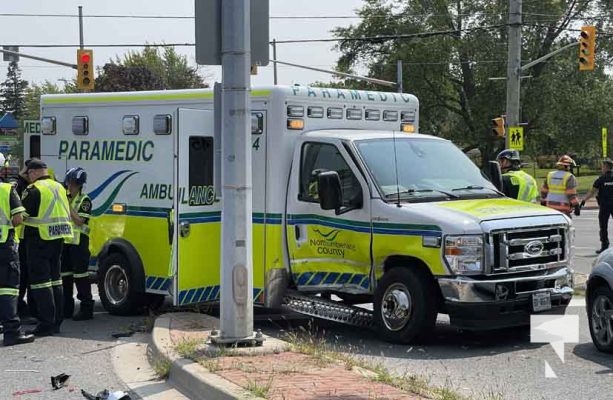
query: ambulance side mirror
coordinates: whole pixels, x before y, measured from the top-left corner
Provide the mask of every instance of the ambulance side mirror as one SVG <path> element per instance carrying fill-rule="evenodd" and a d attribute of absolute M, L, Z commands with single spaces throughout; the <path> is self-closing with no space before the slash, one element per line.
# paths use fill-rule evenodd
<path fill-rule="evenodd" d="M 489 179 L 500 192 L 503 188 L 502 175 L 500 165 L 497 161 L 488 161 L 488 175 Z"/>
<path fill-rule="evenodd" d="M 336 171 L 326 171 L 318 174 L 318 194 L 321 208 L 325 210 L 339 210 L 342 204 L 342 194 L 340 177 Z"/>

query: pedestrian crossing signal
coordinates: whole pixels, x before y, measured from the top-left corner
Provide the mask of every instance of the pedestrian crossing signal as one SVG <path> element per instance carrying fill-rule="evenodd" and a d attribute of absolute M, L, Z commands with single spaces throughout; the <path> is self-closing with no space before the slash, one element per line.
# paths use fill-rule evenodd
<path fill-rule="evenodd" d="M 503 117 L 492 118 L 492 132 L 495 136 L 500 137 L 505 137 L 505 121 Z"/>

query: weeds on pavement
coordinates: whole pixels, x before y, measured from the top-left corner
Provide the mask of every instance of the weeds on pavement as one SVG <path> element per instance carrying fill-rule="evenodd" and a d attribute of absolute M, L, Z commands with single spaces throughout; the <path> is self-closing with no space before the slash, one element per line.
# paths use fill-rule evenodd
<path fill-rule="evenodd" d="M 152 364 L 151 364 L 154 371 L 159 379 L 166 379 L 169 375 L 172 363 L 171 360 L 163 356 L 159 356 L 153 360 Z"/>
<path fill-rule="evenodd" d="M 248 380 L 246 389 L 251 392 L 254 396 L 266 398 L 272 386 L 273 377 L 270 377 L 266 383 L 261 384 L 255 381 Z"/>
<path fill-rule="evenodd" d="M 175 350 L 181 357 L 194 360 L 197 358 L 197 354 L 198 348 L 202 341 L 197 339 L 189 338 L 184 338 L 175 344 Z"/>

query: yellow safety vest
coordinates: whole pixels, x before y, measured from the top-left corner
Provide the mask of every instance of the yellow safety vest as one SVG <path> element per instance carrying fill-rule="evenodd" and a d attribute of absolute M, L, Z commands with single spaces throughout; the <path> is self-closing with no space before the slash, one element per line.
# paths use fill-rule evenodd
<path fill-rule="evenodd" d="M 538 193 L 537 184 L 534 178 L 530 175 L 523 171 L 519 170 L 515 170 L 513 171 L 509 171 L 503 175 L 510 176 L 512 184 L 519 186 L 518 195 L 517 199 L 528 202 L 535 202 L 538 197 Z"/>
<path fill-rule="evenodd" d="M 73 237 L 64 243 L 75 245 L 80 244 L 80 235 L 83 234 L 89 236 L 90 230 L 89 226 L 85 224 L 79 226 L 72 221 L 72 218 L 71 221 L 73 232 Z M 76 197 L 72 199 L 71 204 L 71 208 L 77 212 L 80 208 L 82 203 L 85 199 L 89 199 L 87 194 L 80 193 Z"/>
<path fill-rule="evenodd" d="M 0 243 L 4 243 L 7 241 L 9 234 L 11 228 L 12 230 L 12 223 L 10 201 L 10 196 L 12 188 L 12 185 L 8 183 L 0 183 Z"/>
<path fill-rule="evenodd" d="M 50 179 L 36 180 L 31 186 L 35 186 L 40 191 L 40 203 L 37 217 L 27 217 L 23 225 L 38 228 L 41 239 L 46 240 L 65 239 L 72 239 L 73 233 L 70 215 L 69 205 L 65 189 L 61 184 Z"/>

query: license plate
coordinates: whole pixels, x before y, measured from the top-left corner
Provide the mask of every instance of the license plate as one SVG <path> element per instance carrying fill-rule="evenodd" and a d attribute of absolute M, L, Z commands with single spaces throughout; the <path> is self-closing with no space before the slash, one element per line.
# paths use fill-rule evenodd
<path fill-rule="evenodd" d="M 532 295 L 532 307 L 534 312 L 538 312 L 547 310 L 551 309 L 551 296 L 549 292 L 544 292 L 540 293 L 536 293 Z"/>

